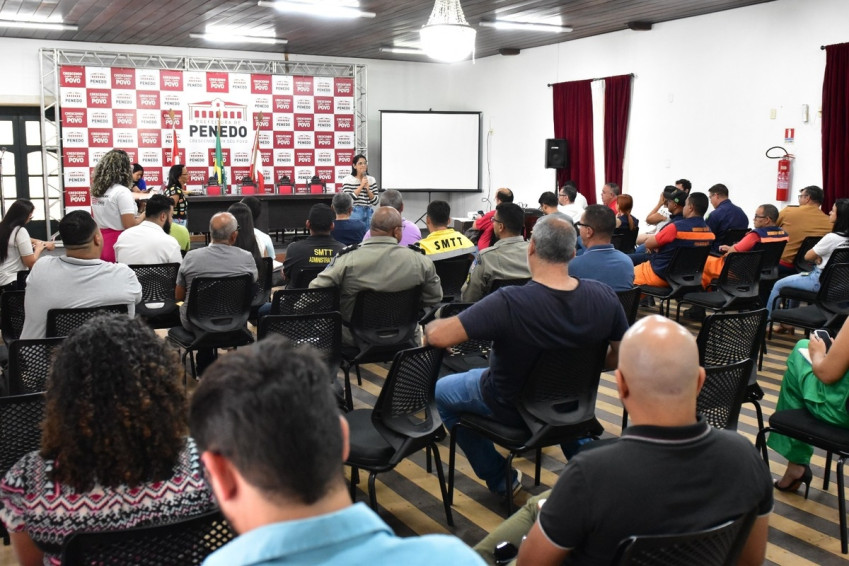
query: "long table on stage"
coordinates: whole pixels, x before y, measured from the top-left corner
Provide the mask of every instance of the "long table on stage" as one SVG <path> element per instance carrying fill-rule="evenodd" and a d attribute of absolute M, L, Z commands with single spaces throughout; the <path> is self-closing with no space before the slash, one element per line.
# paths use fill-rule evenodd
<path fill-rule="evenodd" d="M 262 202 L 262 211 L 256 222 L 256 227 L 265 232 L 299 228 L 304 228 L 311 207 L 317 203 L 331 204 L 334 194 L 312 194 L 278 195 L 253 195 Z M 241 201 L 244 195 L 199 196 L 187 196 L 188 202 L 188 230 L 192 233 L 209 233 L 209 221 L 215 213 L 227 210 L 231 204 Z"/>

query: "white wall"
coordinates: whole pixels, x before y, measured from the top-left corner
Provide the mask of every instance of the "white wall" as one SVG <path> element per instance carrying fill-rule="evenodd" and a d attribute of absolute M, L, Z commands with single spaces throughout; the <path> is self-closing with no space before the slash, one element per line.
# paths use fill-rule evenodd
<path fill-rule="evenodd" d="M 624 189 L 635 197 L 635 213 L 641 218 L 650 209 L 662 187 L 681 177 L 689 178 L 697 191 L 721 181 L 729 187 L 732 199 L 751 215 L 758 204 L 775 201 L 776 161 L 764 158 L 764 151 L 772 145 L 784 145 L 783 128 L 796 128 L 796 143 L 786 148 L 795 155 L 793 189 L 822 182 L 819 114 L 825 55 L 818 47 L 849 40 L 844 24 L 849 20 L 849 3 L 845 0 L 778 0 L 770 3 L 661 24 L 648 32 L 625 31 L 523 51 L 516 57 L 496 56 L 455 65 L 349 60 L 368 64 L 368 144 L 371 171 L 379 171 L 379 109 L 483 111 L 485 129 L 492 128 L 491 153 L 484 156 L 484 196 L 501 186 L 512 187 L 519 200 L 535 206 L 540 192 L 554 189 L 554 171 L 544 169 L 544 140 L 553 136 L 552 95 L 548 83 L 634 73 L 634 79 Z M 6 55 L 0 62 L 0 104 L 39 104 L 38 47 L 49 47 L 173 55 L 237 57 L 259 59 L 282 57 L 265 53 L 123 45 L 0 39 L 0 51 Z M 452 195 L 450 200 L 456 216 L 483 207 L 480 194 Z M 408 194 L 406 216 L 415 220 L 427 204 L 427 194 Z M 801 104 L 809 104 L 811 120 L 806 124 L 801 123 Z M 427 159 L 427 148 L 419 149 L 422 167 L 439 167 Z M 291 61 L 326 61 L 330 59 L 308 56 L 290 56 Z M 597 171 L 596 193 L 604 181 Z M 771 108 L 776 109 L 776 120 L 769 119 Z"/>

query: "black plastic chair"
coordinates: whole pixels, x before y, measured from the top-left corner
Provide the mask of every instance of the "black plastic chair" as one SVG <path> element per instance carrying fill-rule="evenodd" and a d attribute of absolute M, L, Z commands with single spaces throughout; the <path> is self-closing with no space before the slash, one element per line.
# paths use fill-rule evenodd
<path fill-rule="evenodd" d="M 809 272 L 814 268 L 814 263 L 805 259 L 805 255 L 822 239 L 822 236 L 809 236 L 804 238 L 794 258 L 794 266 L 798 272 Z"/>
<path fill-rule="evenodd" d="M 263 257 L 258 267 L 257 287 L 251 303 L 252 309 L 252 314 L 255 318 L 255 313 L 258 308 L 270 301 L 272 288 L 273 259 L 269 257 Z"/>
<path fill-rule="evenodd" d="M 308 344 L 318 349 L 328 363 L 331 377 L 334 381 L 341 362 L 342 334 L 342 318 L 339 312 L 287 315 L 270 315 L 262 318 L 259 323 L 257 338 L 261 340 L 270 334 L 282 335 L 295 344 Z"/>
<path fill-rule="evenodd" d="M 664 278 L 670 286 L 662 287 L 643 285 L 639 286 L 641 293 L 659 299 L 659 314 L 664 315 L 663 306 L 666 302 L 666 311 L 665 316 L 669 316 L 671 300 L 681 297 L 688 292 L 701 290 L 701 279 L 705 263 L 710 251 L 710 246 L 680 248 L 676 249 L 670 261 L 666 274 Z"/>
<path fill-rule="evenodd" d="M 676 321 L 680 320 L 680 312 L 683 304 L 689 304 L 718 312 L 734 309 L 758 308 L 759 304 L 759 284 L 764 251 L 734 252 L 726 256 L 723 267 L 713 291 L 700 291 L 687 293 L 678 301 L 676 311 Z"/>
<path fill-rule="evenodd" d="M 611 238 L 611 244 L 613 244 L 614 248 L 626 254 L 630 254 L 634 253 L 636 243 L 639 233 L 639 229 L 629 230 L 627 224 L 624 224 L 615 230 Z"/>
<path fill-rule="evenodd" d="M 783 302 L 789 300 L 793 300 L 812 304 L 816 302 L 817 292 L 790 287 L 782 288 L 779 295 Z M 849 246 L 842 246 L 833 250 L 825 269 L 828 269 L 828 265 L 835 265 L 841 263 L 849 263 Z"/>
<path fill-rule="evenodd" d="M 706 376 L 704 384 L 697 398 L 697 412 L 703 415 L 709 424 L 716 428 L 736 430 L 742 404 L 746 397 L 749 379 L 754 362 L 752 359 L 747 359 L 731 364 L 705 367 Z"/>
<path fill-rule="evenodd" d="M 747 228 L 743 228 L 741 229 L 730 229 L 726 230 L 720 239 L 718 245 L 733 245 L 740 241 L 750 230 Z"/>
<path fill-rule="evenodd" d="M 9 395 L 20 395 L 45 391 L 47 379 L 55 350 L 63 342 L 64 338 L 45 338 L 47 339 L 17 340 L 9 346 Z"/>
<path fill-rule="evenodd" d="M 192 281 L 186 312 L 186 316 L 193 330 L 188 330 L 181 325 L 168 330 L 168 339 L 180 349 L 185 351 L 181 359 L 185 368 L 186 357 L 190 357 L 192 377 L 197 380 L 197 374 L 194 357 L 191 353 L 199 349 L 234 348 L 252 343 L 253 336 L 246 326 L 250 313 L 250 307 L 253 294 L 253 280 L 250 274 L 228 277 L 195 277 Z"/>
<path fill-rule="evenodd" d="M 760 310 L 737 313 L 724 313 L 711 315 L 704 320 L 697 338 L 700 366 L 723 366 L 750 359 L 753 366 L 764 337 L 767 320 L 767 309 Z M 765 396 L 756 379 L 757 373 L 752 371 L 746 390 L 745 402 L 751 402 L 755 406 L 759 429 L 763 427 L 763 416 L 759 401 Z"/>
<path fill-rule="evenodd" d="M 632 536 L 620 542 L 615 560 L 611 563 L 615 566 L 707 566 L 736 566 L 756 518 L 756 509 L 738 518 L 709 529 L 685 534 Z"/>
<path fill-rule="evenodd" d="M 69 566 L 85 565 L 112 566 L 199 566 L 207 557 L 237 536 L 219 510 L 195 517 L 169 523 L 110 532 L 77 533 L 69 537 L 63 548 L 62 563 Z"/>
<path fill-rule="evenodd" d="M 640 297 L 640 287 L 634 287 L 628 290 L 617 292 L 617 295 L 623 307 L 629 326 L 633 325 L 636 319 L 638 313 Z"/>
<path fill-rule="evenodd" d="M 368 490 L 371 508 L 377 511 L 374 481 L 377 474 L 393 469 L 401 460 L 422 449 L 430 451 L 433 455 L 448 525 L 454 525 L 437 442 L 443 431 L 442 422 L 436 407 L 434 395 L 435 385 L 444 350 L 425 347 L 405 350 L 396 353 L 391 367 L 373 410 L 361 409 L 346 414 L 350 429 L 350 452 L 345 463 L 352 467 L 350 488 L 352 500 L 356 500 L 357 469 L 369 470 Z"/>
<path fill-rule="evenodd" d="M 325 288 L 306 289 L 284 289 L 275 291 L 272 300 L 271 315 L 277 315 L 310 314 L 340 311 L 340 300 L 338 288 L 334 287 Z"/>
<path fill-rule="evenodd" d="M 837 455 L 837 491 L 841 548 L 843 554 L 849 553 L 849 543 L 847 539 L 846 506 L 844 487 L 844 465 L 849 455 L 849 430 L 818 419 L 802 408 L 774 412 L 769 419 L 769 426 L 761 429 L 756 438 L 756 447 L 761 449 L 764 460 L 769 465 L 766 447 L 766 435 L 773 432 L 790 437 L 825 451 L 827 455 L 824 470 L 823 490 L 827 490 L 829 485 L 832 457 Z"/>
<path fill-rule="evenodd" d="M 323 265 L 319 267 L 303 267 L 293 270 L 291 278 L 287 285 L 287 289 L 303 289 L 308 288 L 312 280 L 314 280 L 327 266 Z"/>
<path fill-rule="evenodd" d="M 4 343 L 8 346 L 15 340 L 19 339 L 25 322 L 25 312 L 24 308 L 25 296 L 25 291 L 4 291 L 0 297 L 0 329 Z"/>
<path fill-rule="evenodd" d="M 451 432 L 449 463 L 449 501 L 453 502 L 453 494 L 457 427 L 464 427 L 509 450 L 505 466 L 505 486 L 508 504 L 508 516 L 513 512 L 512 489 L 512 463 L 515 456 L 529 450 L 536 450 L 535 486 L 540 484 L 541 448 L 580 438 L 600 436 L 604 430 L 594 415 L 599 382 L 608 346 L 606 342 L 579 348 L 563 348 L 545 351 L 537 359 L 527 378 L 516 407 L 526 426 L 518 428 L 506 425 L 497 420 L 464 412 Z"/>
<path fill-rule="evenodd" d="M 24 270 L 19 270 L 17 273 L 16 284 L 17 290 L 25 290 L 27 285 L 27 279 L 30 273 L 29 269 Z"/>
<path fill-rule="evenodd" d="M 180 324 L 179 311 L 175 298 L 175 291 L 177 276 L 180 267 L 180 263 L 166 263 L 164 264 L 149 264 L 129 265 L 136 275 L 142 288 L 142 298 L 135 308 L 136 315 L 142 317 L 148 325 L 154 328 L 169 328 Z"/>
<path fill-rule="evenodd" d="M 503 287 L 514 286 L 520 286 L 524 285 L 530 281 L 530 278 L 520 278 L 516 279 L 495 279 L 493 280 L 489 289 L 486 294 L 492 293 Z"/>
<path fill-rule="evenodd" d="M 441 260 L 433 262 L 438 276 L 439 276 L 443 294 L 442 303 L 449 303 L 453 302 L 455 298 L 460 296 L 461 290 L 468 277 L 470 267 L 473 260 L 474 256 L 470 254 L 465 254 L 460 256 Z"/>
<path fill-rule="evenodd" d="M 488 355 L 492 347 L 492 341 L 471 339 L 447 349 L 443 361 L 443 367 L 457 373 L 468 371 L 474 368 L 484 367 L 489 364 Z M 453 302 L 441 308 L 440 318 L 447 318 L 455 316 L 474 304 L 470 302 Z"/>
<path fill-rule="evenodd" d="M 815 304 L 806 306 L 787 309 L 776 309 L 777 301 L 782 300 L 780 296 L 775 298 L 769 324 L 768 338 L 772 338 L 772 326 L 774 322 L 805 329 L 807 335 L 812 330 L 824 327 L 837 331 L 849 312 L 849 263 L 834 263 L 829 262 L 820 276 L 820 289 L 816 295 Z"/>
<path fill-rule="evenodd" d="M 93 317 L 100 313 L 128 314 L 128 306 L 125 304 L 116 304 L 95 307 L 81 308 L 57 309 L 52 309 L 48 310 L 47 314 L 46 337 L 65 337 L 84 324 Z"/>
<path fill-rule="evenodd" d="M 782 255 L 788 241 L 777 241 L 775 242 L 761 242 L 755 245 L 754 250 L 759 250 L 763 251 L 763 258 L 761 268 L 761 284 L 768 281 L 774 281 L 778 279 L 778 266 Z"/>
<path fill-rule="evenodd" d="M 43 392 L 21 395 L 0 397 L 0 477 L 4 477 L 9 469 L 22 457 L 28 453 L 40 449 L 41 423 L 44 417 L 45 405 L 45 398 Z M 9 535 L 0 523 L 0 535 L 3 539 L 6 546 L 10 544 Z"/>
<path fill-rule="evenodd" d="M 349 410 L 353 408 L 353 401 L 350 380 L 350 369 L 355 367 L 358 384 L 362 383 L 359 365 L 363 363 L 391 361 L 397 351 L 416 346 L 414 338 L 417 329 L 421 299 L 421 285 L 406 290 L 394 292 L 362 291 L 357 294 L 349 327 L 357 346 L 343 346 L 342 351 L 343 358 L 342 367 L 345 373 L 345 395 Z"/>

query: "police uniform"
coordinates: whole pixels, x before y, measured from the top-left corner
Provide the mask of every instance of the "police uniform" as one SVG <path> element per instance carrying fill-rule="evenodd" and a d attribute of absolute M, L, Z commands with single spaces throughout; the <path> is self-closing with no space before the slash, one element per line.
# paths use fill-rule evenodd
<path fill-rule="evenodd" d="M 402 291 L 418 285 L 422 286 L 421 302 L 423 306 L 434 305 L 442 299 L 442 292 L 440 281 L 432 261 L 423 255 L 398 244 L 397 240 L 390 236 L 374 236 L 360 244 L 351 246 L 341 251 L 319 275 L 310 283 L 310 288 L 338 287 L 340 291 L 340 308 L 343 320 L 350 321 L 356 297 L 360 291 L 371 290 L 389 292 Z M 346 328 L 343 334 L 343 342 L 353 343 Z"/>
<path fill-rule="evenodd" d="M 531 277 L 527 261 L 527 252 L 529 244 L 521 235 L 499 239 L 494 245 L 481 251 L 478 258 L 473 265 L 468 279 L 462 289 L 461 300 L 474 302 L 480 299 L 488 293 L 495 279 L 519 279 Z"/>

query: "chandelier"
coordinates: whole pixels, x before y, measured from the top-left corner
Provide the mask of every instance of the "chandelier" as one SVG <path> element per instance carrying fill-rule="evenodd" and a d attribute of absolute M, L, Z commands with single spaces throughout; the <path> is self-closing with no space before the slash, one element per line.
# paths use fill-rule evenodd
<path fill-rule="evenodd" d="M 433 59 L 444 62 L 456 62 L 464 59 L 474 52 L 474 45 L 476 30 L 470 27 L 464 16 L 459 0 L 436 0 L 427 24 L 423 26 L 420 32 L 421 41 L 424 52 Z"/>

